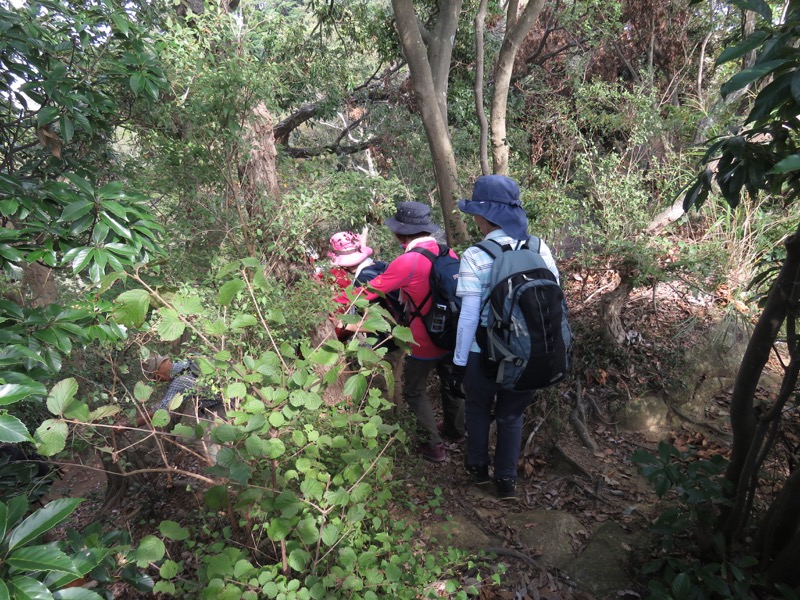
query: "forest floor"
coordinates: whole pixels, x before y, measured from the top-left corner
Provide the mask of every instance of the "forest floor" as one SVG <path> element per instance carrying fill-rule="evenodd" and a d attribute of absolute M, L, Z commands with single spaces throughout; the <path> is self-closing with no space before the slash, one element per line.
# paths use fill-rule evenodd
<path fill-rule="evenodd" d="M 590 433 L 600 448 L 594 453 L 585 448 L 567 419 L 573 396 L 565 390 L 544 395 L 532 408 L 525 425 L 517 502 L 499 501 L 491 486 L 477 491 L 470 485 L 462 463 L 466 444 L 450 445 L 448 461 L 438 464 L 427 463 L 412 453 L 400 457 L 395 472 L 412 503 L 417 503 L 420 526 L 462 516 L 489 536 L 494 549 L 501 548 L 497 562 L 507 565 L 500 584 L 482 586 L 480 599 L 528 600 L 597 597 L 537 560 L 548 552 L 548 547 L 531 548 L 519 542 L 519 527 L 511 525 L 515 515 L 536 509 L 569 512 L 584 526 L 570 535 L 577 556 L 599 524 L 614 520 L 624 529 L 648 530 L 654 516 L 657 498 L 649 484 L 640 476 L 631 456 L 637 448 L 654 452 L 660 439 L 684 449 L 691 445 L 699 449 L 699 457 L 729 454 L 724 424 L 710 429 L 667 412 L 667 422 L 655 432 L 621 431 L 614 422 L 610 405 L 621 398 L 659 389 L 669 377 L 677 376 L 669 370 L 678 345 L 686 347 L 694 343 L 691 331 L 700 332 L 719 315 L 726 301 L 720 294 L 699 300 L 662 284 L 657 303 L 652 290 L 635 291 L 624 310 L 625 323 L 641 344 L 614 353 L 631 358 L 629 363 L 601 356 L 578 356 L 575 375 L 594 409 L 587 420 Z M 128 529 L 134 537 L 151 532 L 161 518 L 183 522 L 183 516 L 201 505 L 201 497 L 182 484 L 158 489 L 132 488 L 106 517 L 115 527 Z M 84 466 L 66 466 L 49 497 L 76 496 L 87 498 L 67 525 L 78 528 L 95 521 L 104 497 L 105 478 L 100 465 L 90 463 Z M 579 331 L 596 331 L 599 324 L 599 292 L 614 284 L 610 281 L 574 279 L 565 285 L 570 296 L 572 326 Z M 629 585 L 618 593 L 619 598 L 643 598 L 647 592 L 636 571 L 648 558 L 646 549 L 628 563 Z M 203 470 L 204 465 L 195 457 L 186 457 L 182 468 Z M 728 393 L 715 398 L 719 414 L 727 414 Z M 116 598 L 141 597 L 129 588 L 120 585 Z M 401 407 L 397 418 L 411 425 L 409 411 Z M 690 333 L 676 338 L 675 331 L 692 322 Z M 480 576 L 491 577 L 493 567 L 480 567 Z M 603 353 L 599 341 L 585 352 Z"/>

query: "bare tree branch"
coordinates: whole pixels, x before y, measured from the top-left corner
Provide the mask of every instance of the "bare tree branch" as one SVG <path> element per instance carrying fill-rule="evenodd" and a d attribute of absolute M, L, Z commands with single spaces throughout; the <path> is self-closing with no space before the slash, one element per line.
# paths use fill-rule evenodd
<path fill-rule="evenodd" d="M 314 148 L 297 148 L 284 146 L 286 154 L 294 158 L 309 158 L 326 154 L 347 155 L 354 154 L 365 150 L 372 146 L 377 145 L 382 142 L 382 138 L 376 137 L 351 146 L 342 146 L 337 143 Z"/>

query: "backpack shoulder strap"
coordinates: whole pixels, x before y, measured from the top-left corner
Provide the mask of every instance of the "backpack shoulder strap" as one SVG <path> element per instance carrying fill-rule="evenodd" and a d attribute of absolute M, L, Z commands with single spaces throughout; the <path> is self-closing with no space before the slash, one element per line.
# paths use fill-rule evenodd
<path fill-rule="evenodd" d="M 413 308 L 411 312 L 411 320 L 422 315 L 421 308 L 428 302 L 432 295 L 432 290 L 429 285 L 428 292 L 418 307 L 408 295 L 408 298 Z M 437 255 L 425 248 L 419 247 L 415 247 L 408 251 L 421 254 L 427 258 L 431 263 L 433 269 Z M 447 253 L 447 247 L 440 244 L 438 244 L 440 253 L 439 256 L 441 256 L 442 248 L 444 247 Z"/>
<path fill-rule="evenodd" d="M 434 253 L 424 248 L 419 247 L 415 247 L 408 251 L 413 252 L 421 254 L 433 263 L 437 257 Z"/>
<path fill-rule="evenodd" d="M 538 254 L 540 254 L 541 246 L 542 242 L 541 239 L 535 236 L 531 235 L 528 239 L 528 247 L 532 250 Z"/>
<path fill-rule="evenodd" d="M 494 240 L 489 239 L 478 243 L 476 246 L 488 254 L 495 260 L 503 251 L 503 246 Z M 493 245 L 500 249 L 498 253 L 497 249 L 493 249 L 490 244 L 486 243 L 491 241 Z"/>

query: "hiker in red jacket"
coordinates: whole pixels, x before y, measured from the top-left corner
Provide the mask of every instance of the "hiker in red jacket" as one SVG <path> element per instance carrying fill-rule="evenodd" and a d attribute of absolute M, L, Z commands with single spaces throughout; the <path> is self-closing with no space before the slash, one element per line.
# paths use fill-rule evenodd
<path fill-rule="evenodd" d="M 417 449 L 423 458 L 435 462 L 445 461 L 448 455 L 442 438 L 458 443 L 465 439 L 464 411 L 464 397 L 461 389 L 452 384 L 452 352 L 438 347 L 431 341 L 422 319 L 416 315 L 424 315 L 431 307 L 429 278 L 432 264 L 423 254 L 410 251 L 415 248 L 425 248 L 434 254 L 438 254 L 438 241 L 431 235 L 440 229 L 430 221 L 430 207 L 418 202 L 401 202 L 394 217 L 385 220 L 385 224 L 394 234 L 406 251 L 390 263 L 386 271 L 372 280 L 368 286 L 386 294 L 399 289 L 405 316 L 404 322 L 411 328 L 414 339 L 411 350 L 404 363 L 403 397 L 416 416 L 419 426 L 424 430 L 426 439 Z M 439 377 L 443 409 L 443 421 L 438 424 L 427 394 L 427 376 L 435 368 Z M 371 300 L 380 297 L 374 293 L 369 296 Z M 451 249 L 451 255 L 458 258 Z"/>

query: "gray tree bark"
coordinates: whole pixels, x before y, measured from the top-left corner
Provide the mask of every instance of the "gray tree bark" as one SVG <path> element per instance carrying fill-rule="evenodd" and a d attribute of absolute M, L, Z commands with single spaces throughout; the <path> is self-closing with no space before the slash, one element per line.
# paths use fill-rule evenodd
<path fill-rule="evenodd" d="M 488 152 L 488 123 L 484 108 L 483 82 L 484 78 L 484 22 L 488 0 L 481 0 L 475 20 L 476 74 L 474 87 L 476 112 L 480 128 L 479 155 L 482 175 L 489 175 Z"/>
<path fill-rule="evenodd" d="M 493 168 L 495 174 L 508 175 L 509 147 L 506 128 L 507 106 L 509 90 L 515 58 L 523 41 L 532 28 L 538 17 L 544 4 L 544 0 L 530 0 L 521 13 L 517 18 L 517 1 L 509 2 L 507 14 L 507 30 L 494 68 L 494 91 L 492 95 L 490 119 L 491 125 Z"/>
<path fill-rule="evenodd" d="M 404 55 L 409 67 L 410 76 L 432 157 L 434 171 L 448 244 L 454 245 L 468 241 L 466 227 L 457 209 L 458 189 L 457 169 L 447 123 L 447 77 L 458 16 L 461 6 L 461 0 L 449 2 L 443 0 L 439 1 L 439 14 L 433 34 L 429 34 L 420 28 L 411 0 L 392 0 L 397 30 Z M 423 34 L 430 39 L 430 53 L 423 39 Z M 443 69 L 446 62 L 447 70 Z"/>

